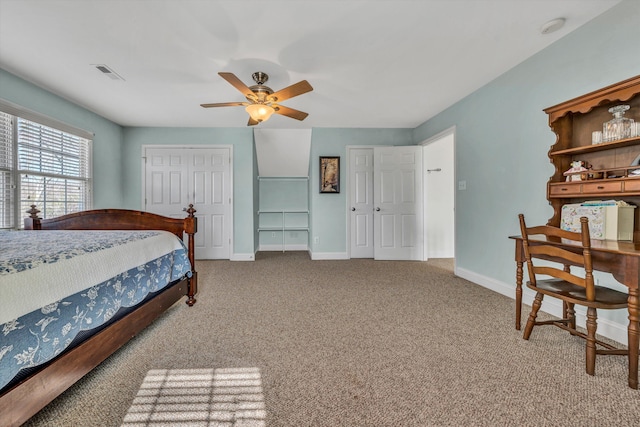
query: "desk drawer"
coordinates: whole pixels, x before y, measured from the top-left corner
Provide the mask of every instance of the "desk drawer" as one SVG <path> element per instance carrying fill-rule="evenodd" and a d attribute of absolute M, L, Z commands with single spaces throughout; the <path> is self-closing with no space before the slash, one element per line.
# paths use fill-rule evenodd
<path fill-rule="evenodd" d="M 640 190 L 640 178 L 635 178 L 632 180 L 626 180 L 624 184 L 624 188 L 625 192 L 639 192 Z"/>
<path fill-rule="evenodd" d="M 559 196 L 580 195 L 582 191 L 582 183 L 563 183 L 559 184 L 549 184 L 549 192 L 550 196 Z"/>
<path fill-rule="evenodd" d="M 583 183 L 582 190 L 583 194 L 611 193 L 618 193 L 622 191 L 622 182 L 618 181 L 616 182 L 601 182 Z"/>

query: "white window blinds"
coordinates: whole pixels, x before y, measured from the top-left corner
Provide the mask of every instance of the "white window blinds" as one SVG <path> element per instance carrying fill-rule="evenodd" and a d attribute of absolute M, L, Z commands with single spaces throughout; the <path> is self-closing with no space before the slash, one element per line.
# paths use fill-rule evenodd
<path fill-rule="evenodd" d="M 22 221 L 31 205 L 36 205 L 42 218 L 49 218 L 91 208 L 91 140 L 63 130 L 50 126 L 22 117 L 0 112 L 0 228 L 16 228 L 22 226 Z M 45 119 L 41 121 L 51 124 L 51 119 Z"/>
<path fill-rule="evenodd" d="M 15 208 L 13 203 L 15 186 L 13 178 L 13 170 L 14 168 L 12 142 L 13 137 L 12 120 L 12 116 L 6 113 L 0 112 L 0 229 L 7 228 L 14 228 L 14 212 Z"/>

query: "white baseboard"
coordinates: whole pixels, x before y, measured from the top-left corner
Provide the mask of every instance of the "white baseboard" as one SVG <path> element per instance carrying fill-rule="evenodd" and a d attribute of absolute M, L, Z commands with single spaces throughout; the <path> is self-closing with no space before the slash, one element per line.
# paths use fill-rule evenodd
<path fill-rule="evenodd" d="M 346 252 L 340 253 L 327 253 L 315 252 L 309 251 L 311 259 L 314 260 L 345 260 L 349 259 L 349 258 Z"/>
<path fill-rule="evenodd" d="M 284 249 L 282 244 L 277 244 L 273 245 L 260 245 L 258 251 L 306 251 L 310 248 L 305 244 L 288 244 L 284 245 Z"/>
<path fill-rule="evenodd" d="M 231 261 L 254 261 L 255 259 L 255 254 L 251 253 L 235 253 L 231 255 L 230 260 Z"/>
<path fill-rule="evenodd" d="M 515 299 L 515 268 L 514 271 L 514 280 L 513 284 L 507 284 L 462 268 L 455 267 L 455 275 L 508 297 Z M 597 332 L 598 334 L 626 345 L 628 341 L 627 332 L 627 325 L 618 323 L 605 318 L 599 317 Z M 562 317 L 562 301 L 552 298 L 546 298 L 543 302 L 541 310 L 554 316 L 558 317 Z M 586 311 L 580 307 L 576 306 L 576 318 L 578 326 L 585 327 L 586 319 Z M 530 306 L 534 299 L 535 293 L 523 285 L 523 303 Z M 526 323 L 527 310 L 523 310 L 522 317 L 522 324 Z"/>
<path fill-rule="evenodd" d="M 443 251 L 436 251 L 427 255 L 428 259 L 441 258 L 454 258 L 455 254 L 451 251 L 445 250 L 441 250 Z"/>

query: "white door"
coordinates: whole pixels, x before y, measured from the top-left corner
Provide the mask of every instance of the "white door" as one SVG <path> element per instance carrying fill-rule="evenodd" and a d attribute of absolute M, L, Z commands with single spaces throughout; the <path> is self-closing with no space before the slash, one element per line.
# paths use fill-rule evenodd
<path fill-rule="evenodd" d="M 350 254 L 351 258 L 374 258 L 373 225 L 373 175 L 374 171 L 373 158 L 373 149 L 369 148 L 354 148 L 349 150 L 349 170 L 350 220 Z"/>
<path fill-rule="evenodd" d="M 374 243 L 375 259 L 394 260 L 424 260 L 423 241 L 422 184 L 422 147 L 416 146 L 406 146 L 402 147 L 374 147 Z"/>
<path fill-rule="evenodd" d="M 145 210 L 167 216 L 178 218 L 184 217 L 184 211 L 189 204 L 194 204 L 198 221 L 198 231 L 195 236 L 196 259 L 230 259 L 231 211 L 230 148 L 187 148 L 165 147 L 145 147 L 143 155 L 145 161 L 144 176 Z"/>

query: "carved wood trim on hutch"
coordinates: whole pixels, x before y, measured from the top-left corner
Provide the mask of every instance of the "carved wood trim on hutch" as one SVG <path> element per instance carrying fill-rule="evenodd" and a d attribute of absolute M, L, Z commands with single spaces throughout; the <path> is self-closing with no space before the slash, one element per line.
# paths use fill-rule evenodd
<path fill-rule="evenodd" d="M 639 207 L 635 209 L 634 242 L 640 242 L 640 178 L 628 175 L 632 161 L 640 154 L 640 136 L 595 145 L 591 144 L 591 133 L 602 129 L 602 124 L 614 118 L 607 109 L 620 104 L 627 104 L 631 107 L 625 115 L 640 123 L 640 75 L 631 78 L 545 109 L 544 112 L 548 114 L 550 128 L 556 135 L 556 141 L 547 154 L 556 170 L 547 183 L 547 197 L 554 210 L 554 216 L 548 220 L 550 225 L 560 226 L 561 209 L 564 204 L 604 198 L 625 200 Z M 568 182 L 563 174 L 575 160 L 583 160 L 589 163 L 596 175 L 602 174 L 602 178 Z"/>

